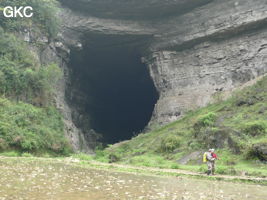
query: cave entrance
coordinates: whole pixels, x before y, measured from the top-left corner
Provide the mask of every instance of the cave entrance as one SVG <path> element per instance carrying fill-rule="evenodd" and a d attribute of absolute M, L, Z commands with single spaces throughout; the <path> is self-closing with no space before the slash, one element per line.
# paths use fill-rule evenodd
<path fill-rule="evenodd" d="M 78 116 L 77 122 L 78 126 L 88 127 L 94 130 L 98 133 L 102 134 L 101 142 L 108 144 L 112 144 L 121 141 L 129 139 L 143 130 L 150 120 L 155 104 L 158 99 L 158 94 L 155 88 L 146 66 L 141 61 L 141 43 L 147 38 L 128 38 L 107 36 L 103 37 L 89 37 L 83 45 L 83 50 L 72 50 L 70 59 L 71 75 L 71 85 L 75 86 L 71 90 L 71 101 L 78 106 L 79 116 L 87 116 L 87 124 L 81 124 L 81 120 Z"/>

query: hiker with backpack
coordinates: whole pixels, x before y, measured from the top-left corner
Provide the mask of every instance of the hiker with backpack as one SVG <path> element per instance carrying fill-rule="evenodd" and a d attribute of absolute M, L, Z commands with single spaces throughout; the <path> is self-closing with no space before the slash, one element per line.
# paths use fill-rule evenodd
<path fill-rule="evenodd" d="M 207 164 L 208 169 L 207 174 L 208 175 L 214 175 L 215 173 L 215 162 L 218 158 L 219 159 L 215 153 L 213 152 L 216 150 L 212 149 L 209 149 L 209 151 L 204 153 L 203 158 L 203 162 L 206 162 Z"/>

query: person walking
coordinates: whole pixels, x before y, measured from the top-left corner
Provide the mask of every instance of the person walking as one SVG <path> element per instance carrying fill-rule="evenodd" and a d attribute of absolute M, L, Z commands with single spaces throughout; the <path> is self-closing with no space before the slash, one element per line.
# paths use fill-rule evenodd
<path fill-rule="evenodd" d="M 213 149 L 209 149 L 209 151 L 204 154 L 206 159 L 207 166 L 208 168 L 207 175 L 214 175 L 215 173 L 215 162 L 218 158 L 216 154 L 214 152 L 216 151 Z"/>

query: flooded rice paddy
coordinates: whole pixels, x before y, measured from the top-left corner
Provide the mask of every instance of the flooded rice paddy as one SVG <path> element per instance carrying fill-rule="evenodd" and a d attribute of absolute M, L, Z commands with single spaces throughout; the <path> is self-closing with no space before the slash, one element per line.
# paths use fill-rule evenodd
<path fill-rule="evenodd" d="M 267 200 L 267 186 L 251 184 L 225 182 L 221 181 L 212 181 L 181 177 L 165 177 L 142 175 L 87 168 L 61 162 L 36 160 L 12 159 L 0 158 L 0 200 L 94 200 L 181 200 Z"/>

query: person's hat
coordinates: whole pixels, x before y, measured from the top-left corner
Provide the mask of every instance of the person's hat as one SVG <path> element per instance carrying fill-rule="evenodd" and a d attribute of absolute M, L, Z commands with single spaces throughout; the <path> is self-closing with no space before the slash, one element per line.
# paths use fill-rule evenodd
<path fill-rule="evenodd" d="M 209 149 L 209 152 L 214 152 L 216 150 L 214 149 Z"/>

